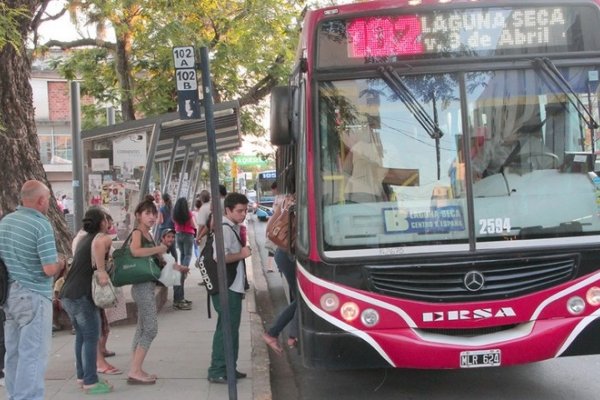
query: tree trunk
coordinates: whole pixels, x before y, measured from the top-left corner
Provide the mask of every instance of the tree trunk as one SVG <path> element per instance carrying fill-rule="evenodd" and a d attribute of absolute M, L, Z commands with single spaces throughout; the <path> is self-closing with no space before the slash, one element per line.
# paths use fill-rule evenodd
<path fill-rule="evenodd" d="M 8 45 L 0 50 L 0 148 L 2 152 L 0 159 L 0 208 L 5 214 L 14 210 L 18 204 L 20 188 L 25 181 L 35 179 L 42 181 L 53 191 L 49 183 L 40 158 L 38 137 L 34 117 L 32 90 L 30 82 L 31 70 L 31 63 L 24 44 L 29 33 L 31 18 L 27 18 L 19 21 L 22 40 L 21 48 L 16 49 Z M 71 254 L 70 244 L 71 236 L 67 228 L 64 217 L 58 208 L 52 193 L 51 206 L 48 215 L 56 234 L 58 251 L 67 254 Z M 24 7 L 31 11 L 32 16 L 42 1 L 26 0 L 7 1 L 8 6 L 13 8 Z"/>
<path fill-rule="evenodd" d="M 120 82 L 121 92 L 121 110 L 124 121 L 135 120 L 135 109 L 133 101 L 133 91 L 131 75 L 131 69 L 129 63 L 129 55 L 127 50 L 128 44 L 131 40 L 130 35 L 123 35 L 123 37 L 116 40 L 116 55 L 115 53 L 117 74 Z"/>

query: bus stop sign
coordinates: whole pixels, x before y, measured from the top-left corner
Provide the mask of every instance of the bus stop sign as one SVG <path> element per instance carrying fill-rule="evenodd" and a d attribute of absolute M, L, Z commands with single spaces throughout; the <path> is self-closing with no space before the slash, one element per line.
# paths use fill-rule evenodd
<path fill-rule="evenodd" d="M 178 96 L 178 106 L 180 119 L 201 119 L 200 103 L 198 93 L 197 75 L 195 57 L 195 51 L 193 46 L 181 46 L 173 48 L 173 53 Z"/>

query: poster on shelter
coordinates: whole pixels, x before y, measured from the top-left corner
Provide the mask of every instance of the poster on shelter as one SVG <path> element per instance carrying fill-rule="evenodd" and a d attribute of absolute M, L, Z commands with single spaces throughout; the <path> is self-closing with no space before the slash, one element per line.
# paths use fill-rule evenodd
<path fill-rule="evenodd" d="M 147 137 L 146 132 L 139 132 L 141 133 L 131 134 L 113 140 L 113 166 L 120 168 L 121 176 L 126 179 L 132 177 L 135 168 L 145 167 L 147 154 Z"/>
<path fill-rule="evenodd" d="M 102 189 L 102 204 L 106 206 L 110 205 L 113 206 L 125 206 L 125 189 L 123 184 L 117 183 L 109 183 L 103 185 Z"/>
<path fill-rule="evenodd" d="M 88 188 L 89 192 L 97 192 L 101 190 L 102 182 L 102 175 L 98 174 L 89 174 L 88 179 L 89 186 Z"/>
<path fill-rule="evenodd" d="M 98 171 L 102 172 L 103 171 L 108 171 L 110 170 L 110 166 L 109 159 L 107 158 L 93 158 L 92 157 L 91 162 L 92 171 L 96 172 Z"/>

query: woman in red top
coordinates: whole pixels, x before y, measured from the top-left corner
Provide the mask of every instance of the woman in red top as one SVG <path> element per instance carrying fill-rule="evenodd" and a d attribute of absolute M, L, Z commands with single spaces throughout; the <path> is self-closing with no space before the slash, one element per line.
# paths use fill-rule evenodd
<path fill-rule="evenodd" d="M 181 259 L 180 264 L 185 267 L 189 267 L 190 262 L 192 257 L 195 234 L 195 223 L 186 198 L 180 197 L 176 202 L 173 208 L 173 214 L 172 219 L 174 223 L 176 234 L 176 243 L 179 253 Z M 174 286 L 174 295 L 173 304 L 175 309 L 184 310 L 190 310 L 192 302 L 184 298 L 184 281 L 187 273 L 181 273 L 181 286 Z"/>

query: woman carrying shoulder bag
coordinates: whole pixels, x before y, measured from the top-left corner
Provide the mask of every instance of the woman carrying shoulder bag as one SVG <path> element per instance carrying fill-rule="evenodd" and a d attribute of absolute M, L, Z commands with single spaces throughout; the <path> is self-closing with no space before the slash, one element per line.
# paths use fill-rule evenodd
<path fill-rule="evenodd" d="M 108 223 L 105 212 L 99 208 L 93 206 L 86 213 L 83 219 L 83 228 L 85 232 L 79 240 L 75 249 L 71 268 L 65 279 L 60 295 L 62 304 L 70 319 L 75 330 L 75 346 L 76 372 L 78 384 L 89 394 L 102 394 L 111 392 L 113 388 L 106 380 L 99 380 L 97 372 L 97 351 L 100 334 L 100 312 L 94 303 L 91 290 L 93 275 L 92 256 L 92 243 L 97 234 L 108 229 Z M 97 264 L 98 272 L 98 283 L 102 286 L 108 285 L 109 277 L 104 267 L 105 263 Z"/>
<path fill-rule="evenodd" d="M 296 277 L 296 266 L 295 257 L 282 247 L 278 247 L 275 251 L 274 258 L 279 271 L 283 274 L 288 284 L 289 288 L 290 303 L 277 316 L 273 324 L 263 335 L 263 340 L 276 354 L 281 355 L 283 350 L 278 341 L 279 336 L 285 327 L 289 325 L 287 344 L 290 348 L 296 347 L 298 334 L 298 321 L 296 315 L 297 304 L 296 297 L 297 286 Z M 272 230 L 278 217 L 283 213 L 283 209 L 286 205 L 286 201 L 293 201 L 294 195 L 279 195 L 275 198 L 274 205 L 274 212 L 269 221 L 266 228 L 267 235 Z"/>
<path fill-rule="evenodd" d="M 144 371 L 142 367 L 145 358 L 150 346 L 158 331 L 157 308 L 154 293 L 156 285 L 155 281 L 146 282 L 133 284 L 131 290 L 132 297 L 137 306 L 138 316 L 137 326 L 132 345 L 133 354 L 127 382 L 131 384 L 152 384 L 156 382 L 157 376 Z M 150 231 L 157 221 L 158 211 L 151 196 L 137 205 L 134 213 L 137 225 L 131 235 L 130 252 L 135 257 L 156 257 L 157 265 L 163 265 L 161 255 L 167 252 L 167 246 L 162 244 L 156 245 Z"/>
<path fill-rule="evenodd" d="M 92 257 L 93 267 L 106 270 L 110 274 L 111 272 L 111 257 L 114 250 L 112 246 L 112 238 L 109 234 L 111 227 L 112 229 L 113 220 L 110 214 L 106 213 L 106 217 L 108 222 L 106 231 L 103 230 L 96 235 L 92 242 Z M 110 330 L 109 321 L 107 317 L 107 309 L 100 308 L 101 325 L 97 356 L 97 372 L 102 374 L 111 375 L 119 375 L 124 372 L 107 362 L 106 358 L 116 354 L 108 350 L 106 346 Z M 121 304 L 118 306 L 125 308 L 125 299 L 120 290 L 115 295 L 117 299 Z"/>

